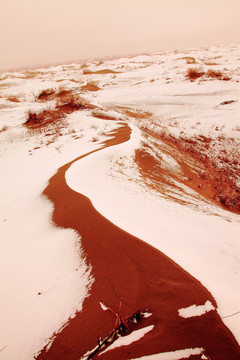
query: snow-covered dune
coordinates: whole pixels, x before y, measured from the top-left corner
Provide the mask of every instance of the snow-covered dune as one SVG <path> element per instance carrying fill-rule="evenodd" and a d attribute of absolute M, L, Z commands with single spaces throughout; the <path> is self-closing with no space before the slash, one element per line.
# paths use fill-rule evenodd
<path fill-rule="evenodd" d="M 215 47 L 164 52 L 153 55 L 144 55 L 80 64 L 62 65 L 30 71 L 1 73 L 0 78 L 0 292 L 1 303 L 0 359 L 32 359 L 67 322 L 81 310 L 85 299 L 90 295 L 95 274 L 81 245 L 81 232 L 56 227 L 52 218 L 53 204 L 42 194 L 50 179 L 62 165 L 73 162 L 66 174 L 66 182 L 71 189 L 88 197 L 99 212 L 117 226 L 158 249 L 198 280 L 207 288 L 216 300 L 218 313 L 240 344 L 240 301 L 240 250 L 239 241 L 240 221 L 237 213 L 240 169 L 239 84 L 240 75 L 238 45 L 224 45 Z M 121 128 L 124 124 L 132 128 L 129 141 L 104 148 L 104 142 L 112 137 L 114 130 Z M 210 195 L 216 174 L 221 174 L 223 183 L 232 187 L 222 188 L 218 183 L 219 193 L 212 199 Z M 216 173 L 207 173 L 210 165 Z M 193 173 L 187 176 L 186 168 Z"/>
<path fill-rule="evenodd" d="M 66 174 L 67 184 L 74 190 L 86 195 L 92 202 L 94 206 L 99 212 L 116 225 L 158 249 L 168 256 L 199 280 L 209 289 L 217 301 L 219 314 L 224 318 L 223 320 L 238 339 L 239 315 L 232 317 L 224 317 L 238 312 L 240 300 L 238 290 L 240 285 L 239 272 L 239 237 L 240 221 L 239 216 L 203 203 L 198 210 L 172 202 L 156 193 L 143 187 L 134 163 L 134 149 L 138 148 L 140 140 L 139 130 L 133 127 L 132 138 L 126 143 L 102 150 L 76 162 L 72 165 Z"/>

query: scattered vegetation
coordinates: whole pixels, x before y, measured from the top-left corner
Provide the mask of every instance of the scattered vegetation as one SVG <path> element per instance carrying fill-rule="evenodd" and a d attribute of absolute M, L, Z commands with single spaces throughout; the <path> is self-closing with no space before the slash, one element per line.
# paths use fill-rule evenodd
<path fill-rule="evenodd" d="M 184 135 L 177 138 L 169 133 L 165 127 L 153 133 L 163 141 L 176 147 L 178 153 L 182 153 L 185 156 L 189 156 L 194 162 L 198 162 L 200 165 L 198 176 L 204 180 L 198 184 L 198 188 L 193 190 L 198 191 L 201 195 L 205 196 L 204 191 L 208 185 L 208 198 L 219 205 L 220 204 L 229 210 L 235 212 L 240 213 L 240 189 L 238 184 L 240 164 L 239 160 L 240 154 L 237 144 L 233 139 L 228 139 L 222 136 L 214 140 L 211 138 L 203 136 L 188 138 L 184 137 Z M 142 129 L 152 132 L 148 127 Z M 228 147 L 226 146 L 226 142 L 228 143 Z M 215 148 L 218 148 L 217 153 Z"/>
<path fill-rule="evenodd" d="M 206 74 L 207 77 L 221 79 L 223 78 L 223 73 L 219 70 L 208 69 L 207 73 Z"/>
<path fill-rule="evenodd" d="M 55 89 L 51 88 L 43 90 L 38 94 L 37 99 L 37 100 L 42 101 L 49 100 L 55 95 L 56 91 Z"/>
<path fill-rule="evenodd" d="M 57 114 L 56 110 L 54 109 L 44 109 L 44 110 L 36 112 L 32 110 L 30 110 L 27 112 L 25 125 L 26 126 L 29 128 L 35 128 L 35 129 L 40 127 L 45 126 L 58 120 L 61 118 L 61 114 Z"/>
<path fill-rule="evenodd" d="M 68 94 L 64 96 L 57 100 L 56 109 L 61 110 L 62 110 L 66 113 L 70 113 L 74 111 L 88 109 L 93 109 L 94 107 L 88 100 L 81 96 L 74 94 Z"/>
<path fill-rule="evenodd" d="M 219 154 L 212 153 L 212 146 L 213 148 L 212 139 L 202 137 L 202 139 L 181 139 L 177 141 L 177 146 L 182 150 L 186 151 L 195 158 L 199 160 L 204 165 L 206 178 L 211 185 L 212 183 L 213 194 L 214 192 L 213 199 L 222 204 L 227 208 L 232 211 L 240 212 L 240 190 L 237 184 L 239 169 L 239 161 L 236 160 L 237 155 L 232 157 L 227 155 L 224 143 L 227 140 L 223 138 L 218 138 Z"/>
<path fill-rule="evenodd" d="M 32 124 L 36 124 L 40 122 L 41 122 L 41 120 L 39 114 L 31 110 L 30 109 L 27 113 L 27 119 L 25 123 L 27 125 Z"/>
<path fill-rule="evenodd" d="M 72 90 L 69 90 L 62 86 L 60 86 L 57 90 L 53 88 L 50 88 L 42 90 L 36 97 L 36 100 L 39 101 L 47 101 L 52 100 L 58 98 L 64 97 L 68 95 L 72 94 Z"/>
<path fill-rule="evenodd" d="M 89 101 L 79 95 L 73 93 L 69 90 L 62 88 L 56 92 L 52 89 L 48 89 L 41 93 L 37 96 L 42 95 L 40 97 L 52 96 L 52 94 L 58 98 L 54 107 L 45 109 L 37 112 L 30 110 L 27 112 L 25 126 L 36 129 L 36 128 L 45 126 L 53 123 L 62 119 L 67 115 L 75 111 L 87 109 L 93 109 L 94 107 Z"/>
<path fill-rule="evenodd" d="M 72 90 L 67 89 L 63 86 L 60 86 L 57 92 L 56 93 L 56 97 L 59 98 L 67 96 L 72 94 L 73 93 Z"/>
<path fill-rule="evenodd" d="M 201 77 L 205 76 L 206 78 L 210 78 L 214 79 L 223 80 L 227 81 L 231 79 L 229 76 L 225 75 L 222 71 L 218 70 L 214 70 L 210 68 L 207 72 L 203 71 L 202 67 L 198 67 L 200 68 L 188 68 L 186 76 L 189 80 L 193 81 Z"/>

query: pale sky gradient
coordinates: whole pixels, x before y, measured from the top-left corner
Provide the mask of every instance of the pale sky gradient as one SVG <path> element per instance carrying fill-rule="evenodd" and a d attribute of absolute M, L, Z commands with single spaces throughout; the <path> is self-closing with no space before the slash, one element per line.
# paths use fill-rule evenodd
<path fill-rule="evenodd" d="M 240 0 L 84 0 L 0 0 L 0 69 L 19 67 L 61 62 L 81 59 L 89 57 L 102 57 L 112 55 L 121 55 L 145 52 L 157 52 L 168 49 L 179 49 L 217 44 L 234 43 L 240 41 Z"/>

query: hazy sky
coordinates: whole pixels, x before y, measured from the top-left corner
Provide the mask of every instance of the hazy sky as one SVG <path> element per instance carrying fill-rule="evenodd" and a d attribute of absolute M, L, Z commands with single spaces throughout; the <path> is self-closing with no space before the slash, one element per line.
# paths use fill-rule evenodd
<path fill-rule="evenodd" d="M 97 57 L 113 55 L 121 55 L 140 52 L 156 52 L 167 49 L 177 49 L 215 44 L 240 42 L 240 0 L 84 0 L 0 0 L 0 69 L 74 60 L 90 57 Z"/>

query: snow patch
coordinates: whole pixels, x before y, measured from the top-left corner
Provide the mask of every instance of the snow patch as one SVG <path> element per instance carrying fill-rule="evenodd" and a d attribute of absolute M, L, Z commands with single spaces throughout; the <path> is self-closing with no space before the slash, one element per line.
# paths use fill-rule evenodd
<path fill-rule="evenodd" d="M 205 350 L 202 348 L 187 348 L 189 349 L 180 350 L 169 352 L 162 353 L 145 356 L 139 358 L 131 359 L 132 360 L 175 360 L 186 359 L 193 355 L 200 355 Z"/>
<path fill-rule="evenodd" d="M 109 309 L 101 302 L 99 302 L 100 305 L 103 311 L 104 310 L 105 311 Z"/>
<path fill-rule="evenodd" d="M 208 299 L 204 305 L 192 305 L 186 308 L 182 308 L 178 310 L 179 316 L 184 318 L 188 318 L 198 316 L 200 316 L 212 310 L 215 310 L 215 308 L 209 300 Z"/>
<path fill-rule="evenodd" d="M 137 330 L 134 331 L 130 334 L 122 337 L 122 336 L 120 337 L 112 344 L 105 350 L 100 354 L 102 354 L 110 350 L 112 350 L 118 347 L 130 345 L 130 344 L 139 340 L 143 337 L 154 328 L 154 325 L 151 325 L 144 328 Z"/>
<path fill-rule="evenodd" d="M 148 317 L 152 316 L 152 313 L 147 312 L 143 312 L 145 313 L 142 313 L 142 315 L 144 318 L 148 318 Z"/>

